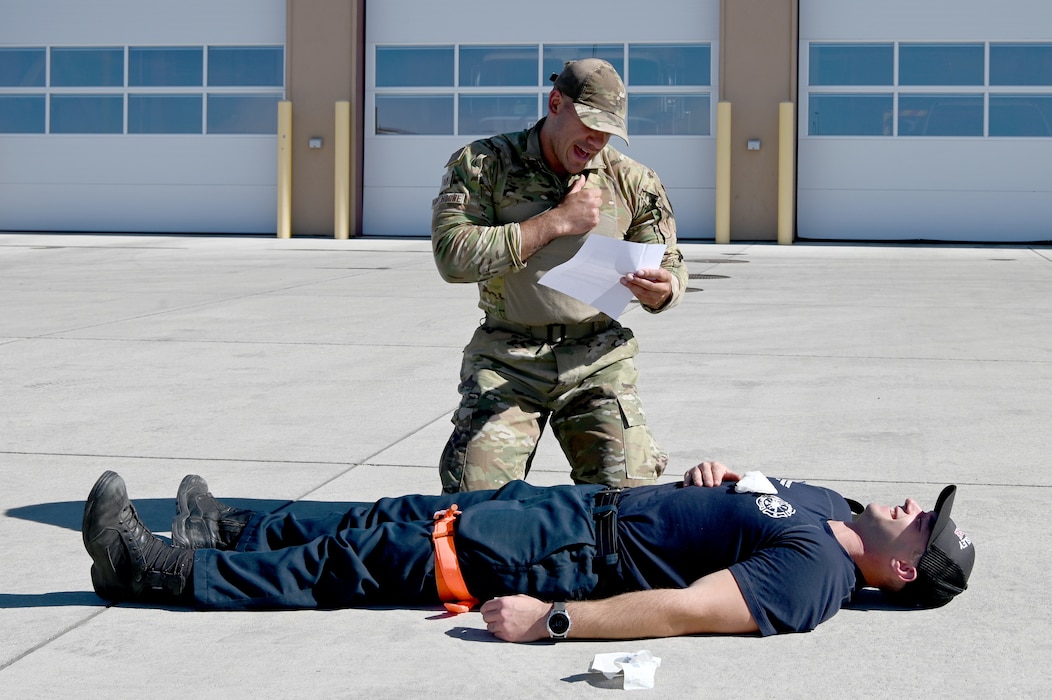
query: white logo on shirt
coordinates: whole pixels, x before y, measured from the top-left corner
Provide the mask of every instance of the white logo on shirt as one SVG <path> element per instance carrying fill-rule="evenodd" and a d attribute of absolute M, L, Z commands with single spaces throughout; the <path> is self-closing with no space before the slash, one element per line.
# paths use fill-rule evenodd
<path fill-rule="evenodd" d="M 795 508 L 789 503 L 775 495 L 761 495 L 756 499 L 756 503 L 761 513 L 772 518 L 788 518 L 795 514 Z"/>

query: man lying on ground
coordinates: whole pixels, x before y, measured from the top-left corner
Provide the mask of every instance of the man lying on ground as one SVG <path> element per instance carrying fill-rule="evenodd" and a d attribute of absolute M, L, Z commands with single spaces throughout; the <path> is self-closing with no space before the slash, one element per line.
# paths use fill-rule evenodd
<path fill-rule="evenodd" d="M 526 642 L 549 638 L 643 638 L 705 633 L 770 634 L 810 630 L 833 615 L 862 587 L 876 587 L 904 605 L 939 607 L 965 589 L 975 556 L 971 540 L 949 519 L 956 486 L 944 487 L 932 511 L 924 511 L 912 498 L 895 507 L 871 504 L 859 513 L 835 491 L 795 481 L 768 479 L 756 471 L 740 477 L 718 462 L 705 462 L 687 472 L 683 482 L 616 490 L 597 485 L 538 487 L 516 480 L 497 490 L 432 496 L 412 495 L 352 505 L 329 516 L 309 518 L 237 509 L 215 500 L 203 478 L 188 475 L 179 487 L 172 545 L 152 534 L 140 520 L 120 476 L 108 470 L 98 479 L 85 504 L 82 539 L 94 562 L 90 572 L 95 590 L 103 599 L 183 605 L 209 610 L 324 609 L 379 605 L 428 606 L 444 601 L 453 612 L 466 611 L 479 603 L 488 630 L 503 641 Z"/>

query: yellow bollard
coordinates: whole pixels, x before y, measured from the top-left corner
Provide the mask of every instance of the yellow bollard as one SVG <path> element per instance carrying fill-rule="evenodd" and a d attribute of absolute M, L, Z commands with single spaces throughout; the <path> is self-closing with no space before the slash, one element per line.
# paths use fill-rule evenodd
<path fill-rule="evenodd" d="M 794 102 L 782 102 L 779 106 L 779 150 L 778 173 L 778 225 L 777 236 L 779 244 L 787 245 L 792 244 L 794 231 L 795 162 L 794 158 L 795 132 Z"/>
<path fill-rule="evenodd" d="M 278 102 L 278 134 L 277 213 L 277 238 L 291 238 L 292 147 L 292 102 L 286 100 Z"/>
<path fill-rule="evenodd" d="M 731 102 L 720 101 L 717 106 L 717 146 L 716 169 L 716 219 L 715 242 L 719 244 L 730 244 L 731 169 Z"/>
<path fill-rule="evenodd" d="M 334 213 L 334 235 L 336 239 L 350 239 L 350 182 L 351 178 L 350 113 L 350 101 L 336 101 L 335 106 L 335 134 L 334 143 L 335 153 L 334 180 L 335 184 Z"/>

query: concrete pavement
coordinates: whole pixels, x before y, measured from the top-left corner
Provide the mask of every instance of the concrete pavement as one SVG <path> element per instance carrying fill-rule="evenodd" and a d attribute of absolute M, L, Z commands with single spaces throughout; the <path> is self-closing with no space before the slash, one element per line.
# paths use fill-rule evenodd
<path fill-rule="evenodd" d="M 1052 597 L 1048 588 L 1052 436 L 1052 247 L 684 244 L 692 285 L 679 309 L 652 317 L 633 305 L 622 319 L 640 338 L 641 395 L 656 436 L 670 455 L 669 481 L 702 458 L 828 486 L 859 500 L 898 503 L 910 495 L 929 508 L 944 483 L 959 484 L 954 516 L 976 543 L 977 561 L 969 592 L 934 612 L 881 610 L 879 603 L 843 611 L 811 633 L 771 638 L 716 637 L 524 645 L 501 644 L 486 633 L 478 613 L 449 617 L 434 609 L 243 613 L 206 613 L 106 604 L 93 594 L 79 531 L 84 496 L 104 468 L 121 472 L 148 526 L 167 535 L 179 481 L 185 473 L 201 473 L 221 499 L 256 507 L 358 500 L 439 489 L 435 464 L 450 427 L 462 348 L 480 317 L 474 285 L 446 285 L 436 274 L 427 241 L 0 234 L 0 687 L 3 697 L 417 697 L 473 693 L 481 697 L 599 697 L 622 691 L 586 671 L 595 653 L 647 649 L 663 660 L 649 697 L 1047 697 Z M 529 480 L 539 484 L 568 483 L 566 462 L 549 434 L 543 441 Z"/>

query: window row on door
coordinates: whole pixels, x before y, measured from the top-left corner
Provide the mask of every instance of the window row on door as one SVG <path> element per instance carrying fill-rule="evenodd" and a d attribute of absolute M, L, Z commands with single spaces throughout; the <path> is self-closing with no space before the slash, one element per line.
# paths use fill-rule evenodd
<path fill-rule="evenodd" d="M 275 134 L 277 126 L 277 103 L 284 95 L 284 48 L 280 46 L 192 46 L 146 47 L 127 46 L 121 47 L 0 47 L 0 133 L 55 134 Z"/>
<path fill-rule="evenodd" d="M 374 92 L 375 135 L 487 135 L 527 128 L 545 114 L 551 75 L 560 71 L 566 61 L 597 56 L 610 62 L 621 74 L 628 90 L 628 129 L 630 135 L 710 136 L 712 73 L 710 43 L 642 44 L 601 44 L 447 45 L 443 46 L 383 45 L 375 47 Z"/>
<path fill-rule="evenodd" d="M 1052 43 L 916 43 L 910 42 L 854 43 L 812 42 L 807 49 L 807 135 L 812 136 L 859 136 L 1052 137 Z"/>

